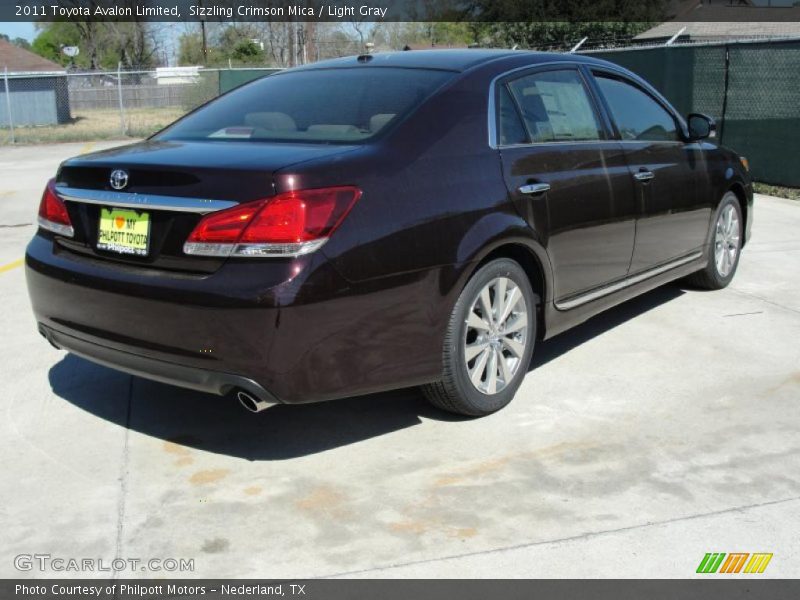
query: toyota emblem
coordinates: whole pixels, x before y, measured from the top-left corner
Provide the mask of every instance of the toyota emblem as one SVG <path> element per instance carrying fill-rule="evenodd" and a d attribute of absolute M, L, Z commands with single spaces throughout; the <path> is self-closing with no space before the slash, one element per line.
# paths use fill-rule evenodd
<path fill-rule="evenodd" d="M 128 172 L 124 170 L 120 169 L 116 169 L 111 172 L 109 181 L 112 188 L 118 190 L 122 190 L 127 186 L 129 177 Z"/>

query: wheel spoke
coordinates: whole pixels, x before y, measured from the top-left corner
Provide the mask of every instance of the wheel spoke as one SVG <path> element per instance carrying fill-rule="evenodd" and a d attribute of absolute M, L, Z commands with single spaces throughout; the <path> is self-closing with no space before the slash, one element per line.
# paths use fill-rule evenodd
<path fill-rule="evenodd" d="M 513 375 L 506 358 L 502 353 L 502 351 L 499 351 L 498 354 L 503 380 L 505 385 L 508 385 L 513 377 Z"/>
<path fill-rule="evenodd" d="M 470 379 L 475 387 L 480 387 L 481 382 L 486 366 L 490 350 L 488 347 L 483 350 L 470 373 Z"/>
<path fill-rule="evenodd" d="M 497 281 L 495 287 L 494 308 L 493 313 L 497 317 L 496 321 L 497 325 L 502 324 L 503 320 L 501 316 L 504 312 L 506 306 L 505 302 L 508 279 L 504 277 L 500 277 Z"/>
<path fill-rule="evenodd" d="M 466 321 L 468 327 L 479 330 L 485 331 L 489 331 L 491 327 L 485 318 L 480 317 L 471 310 Z"/>
<path fill-rule="evenodd" d="M 491 301 L 489 289 L 490 286 L 487 285 L 481 292 L 480 297 L 484 320 L 486 320 L 490 325 L 494 323 L 494 319 L 492 311 Z"/>
<path fill-rule="evenodd" d="M 507 335 L 518 331 L 526 327 L 528 323 L 527 316 L 524 312 L 519 315 L 513 321 L 506 326 L 504 332 Z"/>
<path fill-rule="evenodd" d="M 497 390 L 498 369 L 497 358 L 497 349 L 491 348 L 487 366 L 486 389 L 487 394 L 494 394 Z"/>
<path fill-rule="evenodd" d="M 518 357 L 521 358 L 524 352 L 525 346 L 513 338 L 506 337 L 502 337 L 502 342 L 508 349 Z"/>
<path fill-rule="evenodd" d="M 506 320 L 518 302 L 521 297 L 521 293 L 519 288 L 515 286 L 508 295 L 509 296 L 503 314 L 498 316 L 497 324 L 503 324 Z"/>
<path fill-rule="evenodd" d="M 471 345 L 467 345 L 465 349 L 465 359 L 468 363 L 470 361 L 488 347 L 488 342 L 479 342 Z"/>

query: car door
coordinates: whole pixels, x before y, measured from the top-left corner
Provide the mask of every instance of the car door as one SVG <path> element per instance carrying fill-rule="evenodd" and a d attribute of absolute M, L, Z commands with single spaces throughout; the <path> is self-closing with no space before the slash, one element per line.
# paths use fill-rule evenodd
<path fill-rule="evenodd" d="M 624 278 L 627 274 L 634 245 L 636 207 L 633 184 L 621 144 L 609 138 L 610 134 L 586 83 L 585 77 L 577 66 L 559 65 L 524 72 L 499 80 L 494 87 L 497 109 L 496 142 L 500 152 L 506 185 L 516 205 L 538 234 L 550 258 L 554 280 L 554 296 L 557 306 L 568 308 L 581 302 L 575 300 L 585 292 Z"/>
<path fill-rule="evenodd" d="M 632 274 L 679 259 L 699 250 L 706 237 L 710 216 L 710 183 L 704 153 L 699 144 L 685 142 L 679 122 L 671 110 L 647 90 L 632 80 L 614 72 L 593 69 L 594 80 L 625 150 L 625 155 L 635 182 L 640 214 L 636 224 L 636 242 L 630 269 Z"/>

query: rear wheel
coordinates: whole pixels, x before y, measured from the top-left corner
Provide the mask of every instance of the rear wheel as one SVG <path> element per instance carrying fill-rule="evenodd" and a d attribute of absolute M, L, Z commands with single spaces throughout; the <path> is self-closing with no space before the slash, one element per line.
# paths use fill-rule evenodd
<path fill-rule="evenodd" d="M 742 210 L 737 196 L 732 192 L 727 192 L 723 197 L 718 208 L 711 236 L 709 252 L 709 260 L 706 268 L 691 275 L 686 279 L 690 284 L 703 289 L 715 290 L 725 288 L 734 277 L 738 265 L 743 237 L 744 222 L 742 216 Z"/>
<path fill-rule="evenodd" d="M 498 259 L 488 263 L 475 273 L 462 292 L 452 312 L 443 349 L 443 372 L 441 381 L 422 387 L 423 392 L 430 402 L 441 409 L 464 415 L 477 416 L 489 414 L 502 408 L 512 400 L 528 369 L 536 337 L 536 299 L 526 274 L 519 264 L 509 259 Z"/>

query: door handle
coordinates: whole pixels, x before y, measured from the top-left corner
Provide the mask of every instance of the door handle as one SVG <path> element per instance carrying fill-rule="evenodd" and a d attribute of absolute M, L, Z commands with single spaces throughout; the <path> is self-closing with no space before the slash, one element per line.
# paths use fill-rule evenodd
<path fill-rule="evenodd" d="M 648 181 L 654 179 L 655 175 L 652 171 L 644 170 L 645 171 L 640 171 L 634 174 L 634 178 L 639 181 L 643 182 Z"/>
<path fill-rule="evenodd" d="M 551 188 L 550 184 L 544 183 L 535 183 L 523 185 L 519 187 L 519 192 L 523 194 L 530 195 L 537 195 L 541 194 L 550 190 Z"/>

